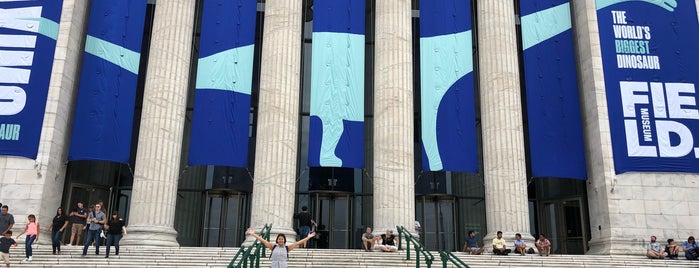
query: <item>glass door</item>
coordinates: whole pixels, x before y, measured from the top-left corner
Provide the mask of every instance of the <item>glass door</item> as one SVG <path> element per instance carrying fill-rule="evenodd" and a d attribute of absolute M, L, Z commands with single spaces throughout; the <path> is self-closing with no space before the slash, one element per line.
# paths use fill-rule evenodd
<path fill-rule="evenodd" d="M 313 207 L 311 212 L 318 225 L 318 230 L 317 234 L 321 236 L 316 240 L 317 245 L 310 245 L 320 248 L 347 249 L 351 243 L 351 199 L 349 194 L 341 193 L 313 193 Z"/>
<path fill-rule="evenodd" d="M 69 200 L 69 203 L 65 209 L 66 213 L 69 214 L 71 210 L 75 208 L 78 202 L 82 202 L 85 208 L 89 208 L 90 205 L 93 205 L 100 201 L 102 201 L 105 207 L 101 210 L 106 213 L 105 214 L 109 213 L 111 209 L 113 209 L 110 205 L 110 199 L 111 193 L 110 189 L 103 187 L 99 187 L 88 185 L 76 183 L 71 183 L 71 192 Z"/>
<path fill-rule="evenodd" d="M 245 224 L 248 222 L 247 217 L 247 195 L 224 190 L 211 190 L 206 193 L 206 211 L 204 221 L 204 225 L 202 246 L 213 247 L 232 247 L 239 246 L 245 238 Z"/>
<path fill-rule="evenodd" d="M 102 201 L 105 207 L 101 210 L 108 216 L 114 208 L 110 204 L 110 198 L 111 194 L 110 189 L 102 187 L 98 187 L 85 184 L 75 183 L 71 183 L 71 188 L 68 204 L 64 207 L 64 211 L 68 216 L 71 211 L 77 207 L 77 203 L 79 202 L 83 203 L 85 209 L 88 210 L 90 206 Z M 66 244 L 70 239 L 70 235 L 63 235 L 63 240 Z M 80 239 L 85 240 L 86 235 L 84 232 Z M 77 241 L 78 244 L 82 245 L 84 241 Z M 124 217 L 125 213 L 120 213 L 120 217 Z"/>
<path fill-rule="evenodd" d="M 453 197 L 445 196 L 439 196 L 435 197 L 427 196 L 423 196 L 417 198 L 416 205 L 416 216 L 421 223 L 422 227 L 421 237 L 421 241 L 428 250 L 446 250 L 453 251 L 458 250 L 456 244 L 456 224 L 454 214 L 455 206 Z"/>
<path fill-rule="evenodd" d="M 540 214 L 539 225 L 543 233 L 547 235 L 552 244 L 552 252 L 559 254 L 584 254 L 587 248 L 587 244 L 584 223 L 584 212 L 580 198 L 570 199 L 548 201 L 544 201 L 540 208 Z"/>

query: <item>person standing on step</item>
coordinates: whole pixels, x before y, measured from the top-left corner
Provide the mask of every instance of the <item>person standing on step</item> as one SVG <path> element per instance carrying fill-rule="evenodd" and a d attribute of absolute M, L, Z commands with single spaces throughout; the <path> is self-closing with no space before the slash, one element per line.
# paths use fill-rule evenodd
<path fill-rule="evenodd" d="M 87 221 L 89 225 L 87 235 L 83 249 L 82 256 L 86 256 L 88 248 L 93 241 L 95 242 L 95 254 L 99 256 L 99 249 L 101 241 L 100 235 L 102 231 L 103 226 L 106 222 L 106 217 L 102 210 L 102 205 L 96 204 L 94 207 L 94 211 L 90 212 L 88 215 Z"/>
<path fill-rule="evenodd" d="M 296 242 L 286 246 L 286 238 L 284 234 L 278 234 L 276 239 L 276 243 L 274 244 L 268 241 L 256 234 L 252 228 L 248 228 L 246 233 L 254 237 L 263 244 L 271 251 L 270 255 L 271 263 L 270 268 L 288 268 L 288 252 L 306 243 L 307 241 L 315 236 L 315 232 L 311 232 L 304 238 Z"/>
<path fill-rule="evenodd" d="M 28 222 L 25 227 L 24 230 L 17 235 L 16 239 L 19 239 L 20 236 L 26 233 L 25 242 L 25 252 L 26 258 L 21 262 L 31 262 L 33 253 L 32 248 L 32 244 L 38 240 L 40 227 L 38 222 L 36 222 L 36 217 L 31 213 L 28 217 Z"/>
<path fill-rule="evenodd" d="M 68 225 L 68 219 L 64 213 L 63 214 L 63 209 L 59 207 L 56 215 L 53 219 L 47 230 L 52 232 L 52 251 L 54 255 L 61 254 L 61 250 L 60 246 L 61 246 L 62 235 L 64 231 Z"/>
<path fill-rule="evenodd" d="M 8 212 L 9 208 L 6 204 L 1 206 L 0 215 L 0 235 L 4 235 L 5 233 L 6 232 L 11 230 L 15 223 L 13 215 Z"/>
<path fill-rule="evenodd" d="M 126 231 L 125 223 L 123 219 L 118 217 L 118 211 L 113 211 L 109 221 L 108 220 L 107 226 L 108 230 L 106 236 L 107 236 L 106 253 L 104 258 L 109 258 L 110 248 L 111 245 L 114 245 L 115 251 L 115 255 L 119 255 L 119 243 L 122 236 L 127 234 L 127 229 Z"/>
<path fill-rule="evenodd" d="M 9 252 L 10 246 L 12 246 L 16 247 L 17 245 L 16 241 L 12 238 L 12 231 L 6 231 L 0 238 L 0 260 L 1 260 L 5 263 L 6 267 L 10 267 L 10 259 Z"/>
<path fill-rule="evenodd" d="M 300 238 L 304 238 L 307 237 L 310 232 L 311 226 L 314 222 L 311 218 L 311 216 L 308 210 L 307 206 L 303 206 L 302 211 L 292 217 L 295 219 L 298 219 L 299 223 L 299 232 Z M 306 247 L 306 243 L 303 243 L 302 247 L 304 248 Z"/>
<path fill-rule="evenodd" d="M 79 245 L 82 235 L 83 229 L 85 225 L 88 214 L 82 202 L 77 202 L 76 208 L 73 209 L 70 213 L 70 221 L 72 225 L 71 228 L 70 241 L 68 246 L 76 245 L 75 246 Z"/>

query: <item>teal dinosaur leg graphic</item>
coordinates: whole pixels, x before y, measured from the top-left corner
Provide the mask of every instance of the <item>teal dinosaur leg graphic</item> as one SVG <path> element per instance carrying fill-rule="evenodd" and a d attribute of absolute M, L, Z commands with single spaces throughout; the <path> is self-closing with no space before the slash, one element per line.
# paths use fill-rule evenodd
<path fill-rule="evenodd" d="M 319 160 L 322 167 L 342 167 L 343 161 L 336 154 L 336 149 L 344 131 L 344 120 L 350 121 L 363 122 L 364 110 L 363 100 L 364 80 L 364 64 L 363 60 L 364 50 L 364 36 L 355 34 L 323 32 L 313 33 L 311 89 L 311 105 L 310 110 L 311 116 L 317 116 L 322 121 L 322 136 Z"/>

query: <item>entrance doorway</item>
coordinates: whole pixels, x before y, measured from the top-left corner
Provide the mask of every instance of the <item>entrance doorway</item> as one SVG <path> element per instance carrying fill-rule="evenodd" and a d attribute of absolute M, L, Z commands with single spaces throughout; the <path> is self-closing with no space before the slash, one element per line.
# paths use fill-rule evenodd
<path fill-rule="evenodd" d="M 585 254 L 587 247 L 587 237 L 585 225 L 584 211 L 581 198 L 574 198 L 572 199 L 567 199 L 548 201 L 543 201 L 539 211 L 540 227 L 541 231 L 547 235 L 552 244 L 552 252 L 559 254 Z"/>
<path fill-rule="evenodd" d="M 104 203 L 104 207 L 102 210 L 105 214 L 109 213 L 108 209 L 112 209 L 110 205 L 111 201 L 110 197 L 111 195 L 111 191 L 109 188 L 77 183 L 71 183 L 71 190 L 69 200 L 69 202 L 66 206 L 66 214 L 68 214 L 77 206 L 77 202 L 83 202 L 85 209 L 89 208 L 89 206 L 101 201 Z"/>
<path fill-rule="evenodd" d="M 457 239 L 455 225 L 456 227 L 455 210 L 455 201 L 453 197 L 449 196 L 418 196 L 416 202 L 416 214 L 417 220 L 421 222 L 422 228 L 420 240 L 428 250 L 444 250 L 453 251 L 458 250 L 456 243 Z"/>
<path fill-rule="evenodd" d="M 353 238 L 351 234 L 352 230 L 351 226 L 352 220 L 352 199 L 348 193 L 312 193 L 311 196 L 312 211 L 314 218 L 318 225 L 317 235 L 321 236 L 316 240 L 316 247 L 321 248 L 344 249 L 351 248 Z"/>
<path fill-rule="evenodd" d="M 237 192 L 227 189 L 205 191 L 206 210 L 203 224 L 204 228 L 202 238 L 202 246 L 211 247 L 232 247 L 239 246 L 245 238 L 245 230 L 249 215 L 248 211 L 249 209 L 248 195 L 245 193 Z"/>

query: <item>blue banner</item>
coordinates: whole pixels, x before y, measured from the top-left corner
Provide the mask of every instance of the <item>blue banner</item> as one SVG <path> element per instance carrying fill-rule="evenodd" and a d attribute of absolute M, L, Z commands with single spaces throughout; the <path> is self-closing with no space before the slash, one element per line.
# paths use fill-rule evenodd
<path fill-rule="evenodd" d="M 478 172 L 474 89 L 472 29 L 470 0 L 447 0 L 443 1 L 423 0 L 420 3 L 420 69 L 422 156 L 423 169 L 430 171 L 451 171 Z"/>
<path fill-rule="evenodd" d="M 699 82 L 699 54 L 697 50 L 699 42 L 699 26 L 695 1 L 689 0 L 680 1 L 670 0 L 661 1 L 649 0 L 626 1 L 622 0 L 596 0 L 608 110 L 616 174 L 634 171 L 699 173 L 699 108 L 697 104 L 697 86 Z"/>
<path fill-rule="evenodd" d="M 0 1 L 0 155 L 17 156 L 35 159 L 37 156 L 50 80 L 62 7 L 62 0 L 25 1 L 6 1 Z"/>
<path fill-rule="evenodd" d="M 192 130 L 188 164 L 193 165 L 214 165 L 236 167 L 247 167 L 250 126 L 250 103 L 251 99 L 257 0 L 205 0 L 203 7 L 200 46 L 198 65 Z"/>
<path fill-rule="evenodd" d="M 533 0 L 520 2 L 522 37 L 528 123 L 530 149 L 531 169 L 533 177 L 546 177 L 586 179 L 586 167 L 582 126 L 578 92 L 574 46 L 571 24 L 570 4 L 568 0 Z"/>
<path fill-rule="evenodd" d="M 92 1 L 80 81 L 69 155 L 69 160 L 98 160 L 127 163 L 130 155 L 133 122 L 141 48 L 147 4 L 147 0 L 122 0 L 118 1 Z"/>
<path fill-rule="evenodd" d="M 310 166 L 360 168 L 364 166 L 364 68 L 365 46 L 365 1 L 361 0 L 314 0 L 312 58 L 310 122 L 308 164 Z"/>

